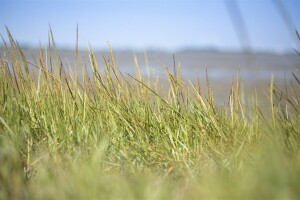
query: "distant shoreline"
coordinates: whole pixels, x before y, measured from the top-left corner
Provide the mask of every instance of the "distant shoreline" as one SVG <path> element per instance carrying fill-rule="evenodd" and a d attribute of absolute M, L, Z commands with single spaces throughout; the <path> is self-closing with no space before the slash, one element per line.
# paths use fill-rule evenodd
<path fill-rule="evenodd" d="M 289 50 L 278 51 L 274 50 L 275 51 L 269 50 L 258 50 L 248 51 L 229 49 L 207 48 L 181 48 L 172 50 L 156 48 L 147 48 L 143 49 L 139 48 L 135 49 L 136 48 L 113 48 L 114 53 L 115 52 L 138 53 L 150 52 L 149 53 L 153 52 L 160 53 L 169 53 L 167 54 L 174 53 L 174 54 L 181 53 L 215 53 L 226 54 L 230 53 L 239 54 L 266 54 L 271 55 L 269 54 L 280 55 L 296 55 L 296 51 L 292 48 Z M 74 47 L 58 47 L 57 50 L 59 51 L 74 52 L 75 50 L 75 44 Z M 35 51 L 39 50 L 39 47 L 35 47 L 26 45 L 20 45 L 20 47 L 24 50 L 28 50 Z M 108 48 L 91 48 L 96 52 L 109 52 Z M 83 52 L 87 52 L 90 50 L 87 48 L 79 48 L 79 51 L 85 53 Z M 4 45 L 0 45 L 0 51 L 6 50 Z M 52 46 L 51 49 L 53 49 Z M 43 47 L 45 46 L 44 44 Z"/>

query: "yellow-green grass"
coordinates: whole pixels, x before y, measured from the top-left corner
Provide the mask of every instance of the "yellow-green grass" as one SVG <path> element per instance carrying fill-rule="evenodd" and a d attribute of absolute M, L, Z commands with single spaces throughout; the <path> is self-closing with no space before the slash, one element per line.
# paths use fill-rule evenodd
<path fill-rule="evenodd" d="M 299 76 L 295 71 L 295 79 L 289 86 L 290 95 L 278 89 L 270 78 L 269 96 L 269 108 L 260 108 L 258 98 L 253 94 L 254 103 L 246 108 L 240 100 L 240 92 L 239 79 L 233 82 L 228 102 L 216 104 L 207 78 L 205 87 L 208 94 L 202 94 L 201 85 L 182 80 L 179 67 L 173 70 L 165 67 L 165 74 L 168 80 L 168 87 L 161 91 L 160 83 L 153 78 L 142 76 L 136 63 L 136 74 L 124 74 L 117 68 L 111 49 L 109 57 L 103 59 L 101 71 L 90 48 L 90 63 L 83 65 L 78 57 L 78 47 L 75 51 L 76 57 L 75 67 L 62 64 L 50 29 L 51 47 L 40 49 L 40 56 L 32 63 L 27 62 L 22 50 L 9 33 L 9 41 L 3 40 L 7 51 L 1 56 L 0 69 L 0 199 L 188 199 L 300 199 L 300 193 L 300 136 L 299 93 L 300 87 Z M 88 76 L 89 67 L 94 74 Z"/>

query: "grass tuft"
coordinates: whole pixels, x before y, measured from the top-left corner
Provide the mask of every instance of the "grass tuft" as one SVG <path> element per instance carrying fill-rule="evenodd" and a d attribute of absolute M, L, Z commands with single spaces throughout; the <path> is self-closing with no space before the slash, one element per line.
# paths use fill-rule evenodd
<path fill-rule="evenodd" d="M 40 48 L 34 63 L 28 62 L 23 51 L 8 30 L 9 44 L 4 40 L 5 50 L 0 59 L 0 199 L 165 199 L 299 199 L 300 161 L 300 125 L 299 74 L 293 73 L 295 80 L 288 84 L 292 92 L 281 90 L 275 84 L 272 76 L 269 91 L 269 110 L 260 107 L 258 96 L 252 106 L 245 106 L 242 100 L 239 75 L 233 80 L 228 102 L 221 104 L 215 102 L 207 72 L 206 83 L 207 95 L 203 94 L 199 78 L 196 85 L 190 81 L 184 81 L 180 73 L 180 67 L 174 60 L 173 73 L 164 65 L 168 87 L 162 88 L 158 82 L 152 81 L 150 75 L 144 77 L 141 73 L 136 56 L 134 56 L 136 74 L 124 74 L 116 65 L 113 52 L 109 46 L 109 57 L 103 57 L 103 68 L 99 67 L 95 54 L 90 47 L 88 68 L 81 62 L 78 53 L 78 41 L 75 50 L 76 59 L 75 66 L 62 63 L 55 45 L 53 33 L 49 30 L 49 46 L 45 49 Z"/>

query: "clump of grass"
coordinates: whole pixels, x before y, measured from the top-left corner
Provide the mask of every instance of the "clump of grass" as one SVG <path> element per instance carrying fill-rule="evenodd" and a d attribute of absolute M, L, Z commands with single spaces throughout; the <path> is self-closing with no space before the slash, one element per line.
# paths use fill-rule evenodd
<path fill-rule="evenodd" d="M 216 104 L 207 77 L 206 84 L 207 95 L 202 94 L 201 84 L 183 81 L 180 74 L 180 67 L 175 66 L 174 74 L 165 66 L 165 72 L 168 82 L 168 87 L 162 91 L 157 81 L 150 82 L 150 77 L 142 76 L 136 60 L 136 74 L 125 74 L 116 66 L 112 50 L 109 55 L 103 59 L 104 67 L 100 69 L 93 50 L 89 50 L 91 75 L 88 68 L 80 62 L 77 46 L 75 67 L 62 63 L 50 29 L 49 48 L 39 50 L 39 56 L 34 63 L 29 63 L 20 47 L 8 31 L 9 42 L 3 41 L 7 49 L 0 59 L 0 199 L 155 199 L 299 199 L 300 153 L 299 149 L 300 135 L 299 94 L 300 84 L 298 76 L 294 73 L 295 81 L 291 83 L 294 93 L 286 94 L 271 82 L 269 91 L 270 107 L 268 114 L 263 114 L 257 99 L 250 110 L 240 101 L 240 91 L 239 78 L 233 81 L 228 103 L 222 105 Z"/>

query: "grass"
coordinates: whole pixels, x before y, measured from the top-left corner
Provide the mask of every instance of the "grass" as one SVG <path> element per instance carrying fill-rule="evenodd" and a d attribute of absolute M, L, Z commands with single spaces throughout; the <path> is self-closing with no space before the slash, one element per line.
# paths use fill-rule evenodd
<path fill-rule="evenodd" d="M 207 94 L 203 94 L 201 84 L 183 81 L 180 74 L 180 68 L 174 65 L 173 73 L 165 66 L 165 74 L 168 80 L 168 87 L 162 91 L 159 82 L 148 76 L 142 76 L 136 60 L 136 74 L 124 74 L 117 68 L 111 49 L 109 57 L 103 58 L 103 68 L 99 67 L 92 49 L 89 50 L 90 61 L 89 66 L 81 64 L 76 46 L 76 66 L 63 65 L 59 57 L 52 34 L 50 29 L 49 47 L 39 50 L 39 56 L 33 64 L 27 61 L 22 50 L 8 31 L 9 41 L 3 41 L 7 49 L 0 59 L 0 199 L 179 199 L 300 199 L 300 123 L 299 74 L 294 74 L 295 80 L 290 83 L 289 90 L 283 90 L 276 86 L 272 77 L 269 89 L 269 108 L 260 108 L 258 97 L 253 96 L 255 100 L 250 107 L 243 105 L 240 99 L 239 77 L 233 82 L 228 102 L 220 105 L 216 103 L 207 78 L 206 83 Z M 91 67 L 92 74 L 87 73 Z"/>

